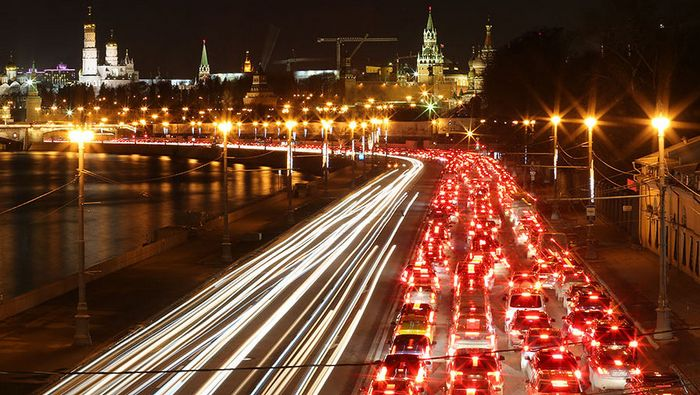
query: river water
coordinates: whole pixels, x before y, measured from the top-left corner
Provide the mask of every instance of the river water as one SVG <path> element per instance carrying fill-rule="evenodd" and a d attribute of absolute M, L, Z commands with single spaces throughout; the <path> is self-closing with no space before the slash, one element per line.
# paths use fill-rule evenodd
<path fill-rule="evenodd" d="M 152 240 L 155 230 L 168 226 L 192 224 L 199 215 L 213 217 L 221 214 L 221 164 L 216 161 L 202 168 L 174 178 L 156 179 L 187 171 L 206 163 L 190 159 L 128 155 L 86 154 L 85 169 L 109 179 L 86 178 L 85 217 L 86 253 L 87 267 L 109 258 L 114 257 Z M 74 273 L 77 269 L 77 181 L 53 194 L 12 212 L 0 216 L 0 297 L 7 299 Z M 0 212 L 61 186 L 73 179 L 77 165 L 77 154 L 53 152 L 0 153 Z M 232 164 L 229 173 L 229 195 L 232 208 L 255 199 L 275 192 L 284 187 L 284 180 L 278 171 L 265 167 L 246 168 L 241 164 Z"/>

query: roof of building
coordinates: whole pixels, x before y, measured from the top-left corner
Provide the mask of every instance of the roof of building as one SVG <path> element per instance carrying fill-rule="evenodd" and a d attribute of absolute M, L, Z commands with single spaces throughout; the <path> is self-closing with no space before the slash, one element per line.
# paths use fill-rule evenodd
<path fill-rule="evenodd" d="M 681 142 L 665 148 L 665 152 L 669 166 L 674 167 L 696 164 L 700 162 L 700 136 L 689 139 L 685 139 Z M 656 165 L 658 161 L 658 151 L 655 152 L 635 160 L 635 163 L 643 165 Z"/>

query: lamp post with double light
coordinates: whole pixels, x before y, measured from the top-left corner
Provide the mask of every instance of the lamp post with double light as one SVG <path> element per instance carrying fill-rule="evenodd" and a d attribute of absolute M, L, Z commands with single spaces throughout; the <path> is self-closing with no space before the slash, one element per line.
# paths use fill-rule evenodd
<path fill-rule="evenodd" d="M 670 314 L 670 310 L 668 298 L 668 269 L 665 209 L 666 172 L 665 153 L 665 131 L 670 125 L 670 121 L 667 117 L 661 116 L 656 116 L 651 122 L 654 129 L 656 129 L 658 138 L 658 175 L 659 197 L 659 237 L 660 241 L 659 246 L 659 291 L 657 307 L 657 320 L 654 338 L 658 340 L 668 340 L 674 338 L 671 331 Z"/>
<path fill-rule="evenodd" d="M 223 224 L 222 247 L 222 259 L 226 264 L 232 261 L 232 252 L 229 228 L 228 207 L 228 166 L 227 157 L 228 137 L 228 133 L 232 130 L 233 126 L 231 122 L 223 122 L 218 124 L 218 129 L 223 135 L 223 166 L 222 173 L 223 183 L 223 191 L 222 195 L 223 205 Z"/>
<path fill-rule="evenodd" d="M 86 297 L 85 264 L 85 236 L 84 213 L 84 200 L 85 180 L 84 159 L 85 143 L 93 140 L 95 134 L 90 130 L 75 130 L 70 132 L 69 136 L 71 141 L 78 144 L 78 181 L 79 185 L 78 200 L 78 262 L 78 303 L 75 317 L 76 321 L 74 340 L 75 345 L 92 345 L 90 333 L 89 324 L 90 316 L 88 312 Z"/>

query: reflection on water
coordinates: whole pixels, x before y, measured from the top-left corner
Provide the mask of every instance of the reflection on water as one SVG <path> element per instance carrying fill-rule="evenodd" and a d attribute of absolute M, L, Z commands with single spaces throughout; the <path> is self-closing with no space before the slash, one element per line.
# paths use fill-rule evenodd
<path fill-rule="evenodd" d="M 124 155 L 86 154 L 86 169 L 110 179 L 101 181 L 89 176 L 86 183 L 86 202 L 91 203 L 85 207 L 86 260 L 88 266 L 118 255 L 152 240 L 154 230 L 171 225 L 188 225 L 198 212 L 210 217 L 221 214 L 221 166 L 218 162 L 180 177 L 164 180 L 153 179 L 189 170 L 202 163 L 194 160 Z M 49 196 L 11 213 L 0 216 L 0 293 L 5 299 L 74 273 L 77 267 L 76 216 L 77 182 Z M 64 184 L 73 178 L 77 164 L 77 153 L 43 153 L 0 153 L 0 212 Z M 229 193 L 232 207 L 274 192 L 285 185 L 278 171 L 265 168 L 253 171 L 240 164 L 232 164 L 229 176 Z"/>

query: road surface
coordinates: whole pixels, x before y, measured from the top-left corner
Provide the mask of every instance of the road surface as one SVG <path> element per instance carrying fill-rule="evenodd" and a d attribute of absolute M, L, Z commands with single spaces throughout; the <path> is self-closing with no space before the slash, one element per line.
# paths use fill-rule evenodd
<path fill-rule="evenodd" d="M 231 394 L 350 393 L 357 381 L 363 366 L 336 368 L 320 366 L 289 368 L 301 365 L 330 365 L 347 362 L 365 362 L 386 308 L 381 302 L 389 303 L 394 294 L 398 270 L 408 253 L 435 179 L 435 170 L 425 172 L 423 163 L 413 159 L 396 160 L 399 166 L 363 186 L 302 225 L 298 226 L 253 258 L 237 264 L 167 313 L 130 334 L 74 371 L 46 389 L 46 393 L 66 394 L 169 393 Z"/>

